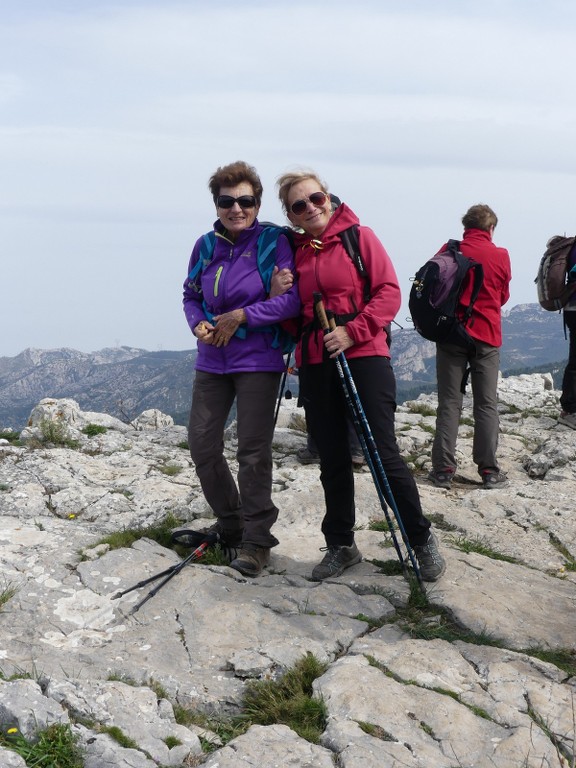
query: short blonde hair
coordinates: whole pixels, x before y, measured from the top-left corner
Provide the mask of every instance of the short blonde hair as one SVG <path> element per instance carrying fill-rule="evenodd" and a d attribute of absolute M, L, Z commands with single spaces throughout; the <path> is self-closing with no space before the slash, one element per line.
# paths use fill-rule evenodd
<path fill-rule="evenodd" d="M 328 193 L 328 188 L 326 183 L 321 180 L 317 173 L 311 170 L 299 170 L 285 173 L 279 177 L 276 183 L 278 188 L 278 195 L 285 212 L 288 212 L 288 196 L 291 188 L 295 185 L 303 181 L 310 179 L 318 183 L 323 192 Z"/>

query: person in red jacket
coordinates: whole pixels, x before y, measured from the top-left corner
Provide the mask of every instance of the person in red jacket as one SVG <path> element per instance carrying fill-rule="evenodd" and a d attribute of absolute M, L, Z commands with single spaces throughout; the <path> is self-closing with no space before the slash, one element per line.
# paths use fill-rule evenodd
<path fill-rule="evenodd" d="M 341 353 L 345 354 L 408 538 L 418 562 L 423 580 L 435 581 L 443 574 L 445 566 L 429 521 L 423 514 L 415 481 L 400 454 L 395 436 L 394 421 L 396 388 L 385 327 L 393 320 L 401 305 L 400 289 L 393 265 L 383 246 L 372 230 L 364 226 L 358 228 L 359 247 L 370 281 L 370 297 L 364 297 L 364 280 L 350 258 L 339 234 L 360 220 L 345 203 L 332 208 L 327 187 L 313 171 L 300 171 L 282 175 L 278 181 L 279 197 L 289 220 L 295 228 L 295 272 L 301 304 L 301 337 L 295 351 L 300 380 L 300 399 L 304 406 L 307 423 L 318 448 L 326 509 L 322 524 L 326 545 L 324 558 L 312 571 L 312 580 L 318 581 L 338 575 L 362 559 L 354 540 L 355 510 L 353 465 L 348 439 L 346 402 L 334 359 Z M 321 293 L 325 308 L 335 314 L 336 329 L 324 335 L 314 314 L 314 293 Z M 287 270 L 280 270 L 280 280 Z M 285 287 L 291 284 L 288 274 Z"/>
<path fill-rule="evenodd" d="M 460 247 L 462 254 L 481 264 L 484 272 L 484 280 L 473 309 L 471 320 L 466 328 L 476 347 L 471 351 L 462 346 L 440 343 L 436 344 L 436 359 L 438 402 L 435 437 L 432 450 L 432 468 L 428 478 L 438 487 L 449 489 L 457 466 L 455 453 L 459 422 L 463 402 L 462 383 L 469 366 L 472 386 L 474 423 L 473 456 L 485 489 L 501 487 L 507 483 L 507 477 L 500 469 L 496 456 L 499 432 L 499 419 L 497 407 L 497 387 L 502 339 L 501 307 L 508 301 L 511 276 L 510 258 L 506 249 L 495 245 L 492 240 L 498 218 L 488 205 L 479 204 L 471 207 L 462 218 L 464 232 Z M 460 298 L 463 305 L 469 304 L 472 285 L 471 279 Z"/>

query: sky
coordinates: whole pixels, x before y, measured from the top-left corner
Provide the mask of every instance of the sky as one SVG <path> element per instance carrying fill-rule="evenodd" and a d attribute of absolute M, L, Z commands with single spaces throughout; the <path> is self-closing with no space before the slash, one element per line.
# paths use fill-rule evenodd
<path fill-rule="evenodd" d="M 150 350 L 186 350 L 196 346 L 182 311 L 182 287 L 193 242 L 211 227 L 216 216 L 207 181 L 217 167 L 239 159 L 256 166 L 265 187 L 260 219 L 285 223 L 274 184 L 282 172 L 303 167 L 315 169 L 328 185 L 380 237 L 396 268 L 404 300 L 396 321 L 409 328 L 407 302 L 413 273 L 448 239 L 462 235 L 461 217 L 471 204 L 488 203 L 499 216 L 494 242 L 510 250 L 513 276 L 508 307 L 536 301 L 534 278 L 549 236 L 576 232 L 576 101 L 574 97 L 576 3 L 571 0 L 353 0 L 245 0 L 241 3 L 224 0 L 0 0 L 0 356 L 14 357 L 26 348 L 48 349 L 67 347 L 86 352 L 125 345 Z"/>

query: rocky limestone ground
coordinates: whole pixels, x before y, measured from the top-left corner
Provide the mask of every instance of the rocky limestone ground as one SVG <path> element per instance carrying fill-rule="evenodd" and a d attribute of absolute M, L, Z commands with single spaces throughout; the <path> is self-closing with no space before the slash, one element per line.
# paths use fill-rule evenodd
<path fill-rule="evenodd" d="M 294 455 L 305 442 L 302 413 L 290 400 L 282 404 L 274 445 L 274 499 L 280 511 L 270 569 L 252 581 L 226 566 L 189 564 L 132 615 L 131 611 L 157 581 L 114 599 L 115 594 L 180 562 L 177 552 L 142 537 L 129 548 L 111 549 L 100 542 L 108 533 L 158 524 L 169 514 L 194 528 L 211 521 L 185 446 L 185 430 L 157 411 L 147 411 L 130 426 L 103 414 L 82 412 L 73 400 L 43 400 L 34 410 L 20 446 L 4 440 L 0 446 L 0 594 L 15 593 L 0 609 L 0 727 L 30 735 L 52 723 L 71 723 L 85 752 L 85 768 L 151 768 L 159 766 L 338 768 L 538 768 L 574 766 L 576 679 L 551 661 L 573 655 L 576 632 L 576 521 L 574 516 L 576 432 L 558 424 L 558 395 L 548 374 L 503 378 L 499 385 L 502 467 L 510 477 L 509 487 L 484 491 L 471 461 L 471 402 L 467 396 L 460 430 L 458 475 L 451 491 L 434 488 L 426 479 L 434 426 L 435 396 L 423 396 L 397 409 L 397 440 L 417 479 L 425 511 L 434 523 L 448 567 L 440 581 L 427 587 L 429 637 L 410 626 L 406 611 L 415 589 L 397 570 L 389 534 L 373 529 L 384 518 L 368 471 L 357 472 L 358 543 L 365 560 L 330 582 L 310 582 L 311 568 L 320 559 L 322 499 L 317 466 L 300 466 Z M 313 687 L 326 704 L 329 719 L 319 744 L 309 743 L 285 725 L 254 726 L 224 746 L 214 734 L 176 723 L 174 707 L 191 708 L 215 718 L 239 712 L 247 680 L 278 678 L 308 652 L 329 666 Z M 58 447 L 37 441 L 50 424 L 78 442 L 76 447 Z M 26 762 L 12 751 L 0 748 L 0 767 L 25 768 Z M 448 616 L 462 631 L 457 638 L 436 632 Z M 133 746 L 122 746 L 105 729 L 118 727 Z M 108 430 L 90 437 L 80 430 L 92 423 Z M 233 462 L 235 437 L 232 425 L 225 444 Z M 202 752 L 208 740 L 216 741 L 216 751 Z"/>

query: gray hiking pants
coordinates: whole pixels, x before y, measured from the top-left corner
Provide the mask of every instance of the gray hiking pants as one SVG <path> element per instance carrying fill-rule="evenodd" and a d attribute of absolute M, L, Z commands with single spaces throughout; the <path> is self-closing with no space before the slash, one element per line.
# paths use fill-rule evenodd
<path fill-rule="evenodd" d="M 451 344 L 436 344 L 436 370 L 437 374 L 438 402 L 435 437 L 432 450 L 432 464 L 435 471 L 450 469 L 455 471 L 457 464 L 455 453 L 459 423 L 463 401 L 461 384 L 468 362 L 471 368 L 470 378 L 472 388 L 474 425 L 473 458 L 481 475 L 484 470 L 499 470 L 496 456 L 499 433 L 499 419 L 497 407 L 497 387 L 500 357 L 499 348 L 476 341 L 476 354 L 472 355 L 463 347 Z"/>
<path fill-rule="evenodd" d="M 281 374 L 272 372 L 249 372 L 233 374 L 214 374 L 196 371 L 188 431 L 188 439 L 191 455 L 205 498 L 224 528 L 233 530 L 244 527 L 243 542 L 265 547 L 275 546 L 279 541 L 270 533 L 279 513 L 271 500 L 272 484 L 272 444 L 275 408 Z M 237 486 L 225 457 L 223 432 L 235 398 L 237 406 L 237 455 L 238 465 Z"/>

